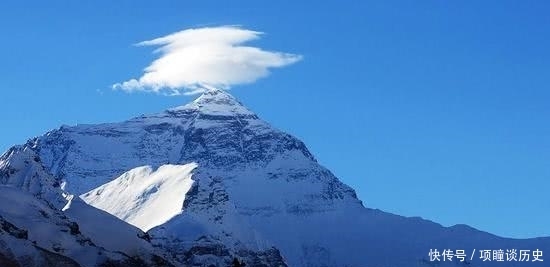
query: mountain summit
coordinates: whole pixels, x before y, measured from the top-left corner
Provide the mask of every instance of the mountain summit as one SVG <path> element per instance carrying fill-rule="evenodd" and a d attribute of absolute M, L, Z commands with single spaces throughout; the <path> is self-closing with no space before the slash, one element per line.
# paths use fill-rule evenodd
<path fill-rule="evenodd" d="M 434 249 L 450 249 L 468 251 L 510 249 L 550 250 L 550 238 L 519 240 L 502 238 L 467 227 L 447 227 L 419 218 L 408 218 L 364 207 L 352 188 L 344 184 L 329 171 L 318 163 L 302 141 L 269 125 L 225 91 L 209 90 L 191 103 L 155 114 L 137 117 L 123 122 L 62 127 L 30 141 L 0 158 L 0 180 L 5 185 L 29 192 L 28 182 L 19 183 L 13 181 L 44 181 L 38 184 L 59 189 L 30 191 L 38 200 L 44 199 L 39 192 L 57 192 L 67 203 L 63 209 L 68 214 L 87 209 L 95 209 L 85 217 L 93 221 L 89 214 L 109 214 L 119 219 L 117 229 L 133 229 L 149 243 L 133 250 L 135 255 L 147 255 L 143 261 L 154 258 L 176 266 L 229 266 L 235 257 L 252 266 L 383 266 L 390 267 L 431 266 L 494 266 L 479 258 L 479 252 L 463 261 L 432 261 L 428 253 Z M 23 162 L 33 160 L 33 168 L 43 171 L 24 179 L 14 180 L 6 175 L 17 172 L 27 173 L 31 167 L 13 159 L 18 155 L 34 155 Z M 521 262 L 496 262 L 500 266 L 523 266 Z M 61 256 L 79 260 L 78 256 L 53 250 Z M 85 225 L 81 216 L 73 216 L 75 223 Z M 100 233 L 89 230 L 92 239 L 97 235 L 106 242 Z M 12 254 L 17 255 L 17 249 L 8 247 Z"/>
<path fill-rule="evenodd" d="M 197 99 L 186 105 L 168 110 L 174 112 L 185 110 L 193 111 L 198 111 L 204 114 L 217 115 L 223 115 L 227 116 L 236 115 L 256 115 L 249 110 L 241 103 L 238 100 L 228 93 L 222 90 L 218 89 L 210 89 L 205 92 L 199 97 Z"/>

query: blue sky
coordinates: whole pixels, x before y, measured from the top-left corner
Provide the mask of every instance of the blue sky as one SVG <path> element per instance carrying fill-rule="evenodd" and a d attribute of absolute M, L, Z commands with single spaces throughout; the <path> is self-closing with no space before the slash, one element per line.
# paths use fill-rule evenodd
<path fill-rule="evenodd" d="M 64 124 L 111 122 L 183 104 L 194 98 L 189 96 L 169 97 L 148 93 L 128 93 L 110 90 L 112 84 L 141 75 L 143 69 L 155 58 L 150 47 L 136 47 L 131 45 L 192 27 L 230 25 L 241 25 L 248 29 L 265 32 L 261 39 L 249 43 L 264 49 L 303 55 L 301 62 L 276 70 L 271 75 L 253 84 L 234 86 L 230 92 L 272 124 L 301 138 L 320 161 L 346 183 L 355 188 L 366 206 L 408 216 L 419 216 L 447 225 L 465 223 L 485 231 L 509 237 L 527 237 L 550 235 L 550 123 L 550 4 L 546 1 L 354 1 L 324 1 L 317 3 L 290 1 L 233 1 L 229 4 L 216 1 L 59 1 L 9 1 L 0 2 L 0 22 L 3 37 L 0 46 L 2 125 L 0 151 Z"/>

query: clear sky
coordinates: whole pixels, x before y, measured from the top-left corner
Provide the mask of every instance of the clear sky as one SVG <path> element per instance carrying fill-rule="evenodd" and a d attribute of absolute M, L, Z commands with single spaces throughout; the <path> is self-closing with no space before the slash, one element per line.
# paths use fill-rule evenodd
<path fill-rule="evenodd" d="M 265 32 L 261 39 L 250 42 L 253 46 L 303 55 L 301 62 L 276 70 L 271 75 L 252 84 L 232 87 L 231 92 L 264 119 L 303 140 L 321 163 L 333 171 L 341 180 L 355 188 L 366 206 L 408 216 L 419 216 L 447 225 L 464 223 L 485 231 L 509 237 L 532 237 L 550 234 L 550 1 L 317 1 L 147 1 L 6 1 L 0 2 L 0 20 L 2 39 L 0 43 L 1 133 L 0 150 L 64 124 L 113 122 L 183 104 L 194 98 L 189 96 L 170 97 L 147 93 L 128 93 L 110 90 L 112 84 L 141 75 L 142 71 L 155 57 L 152 47 L 136 47 L 131 45 L 191 27 L 230 25 L 241 25 L 247 29 Z"/>

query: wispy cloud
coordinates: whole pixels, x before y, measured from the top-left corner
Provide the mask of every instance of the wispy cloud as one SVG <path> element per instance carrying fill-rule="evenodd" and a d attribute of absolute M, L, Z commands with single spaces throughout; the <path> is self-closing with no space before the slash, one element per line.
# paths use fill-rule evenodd
<path fill-rule="evenodd" d="M 171 95 L 199 93 L 207 88 L 212 87 L 227 89 L 234 85 L 250 83 L 268 75 L 271 68 L 283 67 L 301 60 L 300 55 L 279 52 L 267 51 L 260 48 L 242 45 L 246 42 L 257 39 L 261 36 L 262 32 L 253 31 L 234 26 L 222 26 L 220 27 L 212 27 L 188 29 L 155 39 L 138 43 L 137 46 L 159 46 L 154 52 L 159 54 L 158 58 L 145 68 L 141 77 L 114 84 L 113 89 L 130 92 L 139 91 L 162 93 Z"/>

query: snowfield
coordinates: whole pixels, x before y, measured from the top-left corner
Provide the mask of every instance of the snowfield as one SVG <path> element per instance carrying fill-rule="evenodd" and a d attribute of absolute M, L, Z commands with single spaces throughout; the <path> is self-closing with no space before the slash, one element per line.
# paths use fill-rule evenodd
<path fill-rule="evenodd" d="M 155 172 L 150 165 L 135 168 L 125 173 L 111 181 L 91 191 L 80 196 L 88 204 L 105 211 L 139 228 L 145 232 L 156 226 L 161 225 L 175 216 L 181 214 L 185 196 L 193 184 L 191 177 L 191 171 L 197 167 L 196 162 L 184 165 L 162 165 Z"/>

